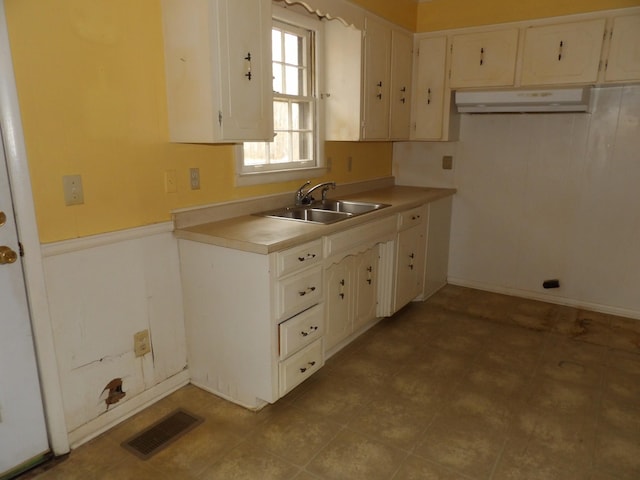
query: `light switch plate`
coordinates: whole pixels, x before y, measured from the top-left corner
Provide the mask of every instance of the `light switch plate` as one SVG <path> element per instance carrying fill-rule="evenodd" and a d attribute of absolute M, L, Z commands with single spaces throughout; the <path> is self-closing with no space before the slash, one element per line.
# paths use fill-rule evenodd
<path fill-rule="evenodd" d="M 82 181 L 81 175 L 65 175 L 63 178 L 63 188 L 65 204 L 67 206 L 84 204 L 84 199 Z"/>
<path fill-rule="evenodd" d="M 134 352 L 136 357 L 143 356 L 151 351 L 149 335 L 149 330 L 144 330 L 134 334 Z"/>
<path fill-rule="evenodd" d="M 442 157 L 442 168 L 446 170 L 451 170 L 453 167 L 453 156 L 449 155 L 446 155 Z"/>

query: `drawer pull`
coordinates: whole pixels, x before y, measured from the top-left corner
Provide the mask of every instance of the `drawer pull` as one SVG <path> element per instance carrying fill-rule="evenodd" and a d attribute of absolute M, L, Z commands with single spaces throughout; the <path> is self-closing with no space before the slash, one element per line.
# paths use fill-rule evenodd
<path fill-rule="evenodd" d="M 305 296 L 308 293 L 314 292 L 316 289 L 316 287 L 312 287 L 314 286 L 310 287 L 309 287 L 303 291 L 299 291 L 299 295 L 301 296 Z"/>
<path fill-rule="evenodd" d="M 302 262 L 308 259 L 312 259 L 316 257 L 316 254 L 308 253 L 306 256 L 298 257 L 298 259 L 301 263 Z"/>
<path fill-rule="evenodd" d="M 411 217 L 411 220 L 416 220 L 420 219 L 420 215 L 415 215 Z"/>
<path fill-rule="evenodd" d="M 309 331 L 301 331 L 300 334 L 302 337 L 306 337 L 307 336 L 311 333 L 313 333 L 318 330 L 318 328 L 320 327 L 311 325 L 310 327 L 309 325 Z"/>
<path fill-rule="evenodd" d="M 301 336 L 305 337 L 309 335 L 309 333 L 304 331 L 302 331 L 300 332 Z"/>

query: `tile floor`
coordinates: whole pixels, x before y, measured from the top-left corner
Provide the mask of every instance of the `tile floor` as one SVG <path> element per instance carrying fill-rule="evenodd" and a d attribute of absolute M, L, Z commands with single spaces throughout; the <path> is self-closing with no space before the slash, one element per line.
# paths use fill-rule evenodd
<path fill-rule="evenodd" d="M 328 361 L 320 372 L 276 404 L 254 414 L 189 385 L 70 454 L 67 458 L 24 477 L 39 479 L 185 479 L 310 480 L 314 479 L 475 480 L 636 480 L 640 478 L 640 321 L 638 321 L 448 285 L 427 302 L 412 304 L 392 318 L 383 321 Z M 145 462 L 120 447 L 120 443 L 179 406 L 206 418 L 206 422 Z"/>

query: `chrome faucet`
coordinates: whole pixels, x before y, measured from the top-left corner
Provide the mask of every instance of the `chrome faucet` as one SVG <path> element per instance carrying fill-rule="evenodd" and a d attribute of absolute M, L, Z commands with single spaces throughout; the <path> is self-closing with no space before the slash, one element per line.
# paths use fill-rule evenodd
<path fill-rule="evenodd" d="M 324 182 L 314 186 L 310 188 L 305 192 L 304 191 L 305 187 L 310 184 L 310 181 L 306 181 L 296 192 L 295 201 L 296 205 L 308 205 L 314 202 L 315 199 L 313 198 L 312 193 L 316 190 L 321 188 L 321 195 L 322 201 L 326 201 L 326 196 L 330 188 L 331 190 L 336 188 L 336 182 Z"/>

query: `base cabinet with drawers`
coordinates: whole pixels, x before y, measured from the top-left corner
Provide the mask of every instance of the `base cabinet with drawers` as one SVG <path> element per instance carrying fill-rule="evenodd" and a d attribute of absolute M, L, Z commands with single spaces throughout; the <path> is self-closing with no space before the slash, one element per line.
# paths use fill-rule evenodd
<path fill-rule="evenodd" d="M 324 326 L 322 243 L 321 239 L 281 252 L 263 255 L 181 239 L 179 243 L 185 313 L 189 367 L 193 384 L 248 408 L 257 409 L 268 403 L 272 403 L 310 376 L 324 364 L 323 334 Z"/>
<path fill-rule="evenodd" d="M 434 258 L 439 267 L 433 285 L 446 280 L 446 259 L 437 263 L 437 257 L 447 255 L 448 232 L 435 232 L 442 226 L 448 229 L 449 201 L 435 218 L 443 217 L 429 230 L 428 204 L 378 218 L 282 251 L 266 254 L 253 253 L 182 238 L 178 240 L 182 280 L 189 366 L 193 384 L 250 409 L 258 409 L 281 398 L 321 368 L 327 359 L 385 316 L 389 316 L 410 301 L 424 296 L 425 258 Z M 431 232 L 439 234 L 435 249 L 427 255 Z"/>

